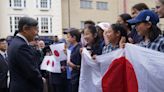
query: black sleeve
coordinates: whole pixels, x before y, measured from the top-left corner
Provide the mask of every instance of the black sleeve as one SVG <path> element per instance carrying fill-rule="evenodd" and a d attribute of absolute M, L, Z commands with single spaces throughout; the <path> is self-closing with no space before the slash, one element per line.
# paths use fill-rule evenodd
<path fill-rule="evenodd" d="M 20 72 L 23 77 L 27 79 L 27 81 L 28 81 L 33 85 L 37 87 L 41 87 L 43 84 L 42 77 L 40 73 L 38 68 L 37 68 L 35 59 L 34 59 L 35 57 L 33 56 L 35 56 L 32 50 L 28 45 L 23 45 L 25 46 L 21 46 L 18 51 L 16 55 L 18 56 L 16 57 L 18 57 L 16 61 L 18 68 L 21 72 Z"/>

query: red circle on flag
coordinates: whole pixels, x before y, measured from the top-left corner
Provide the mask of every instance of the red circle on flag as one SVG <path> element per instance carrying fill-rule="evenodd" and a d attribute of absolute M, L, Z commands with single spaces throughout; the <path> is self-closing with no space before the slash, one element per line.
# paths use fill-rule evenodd
<path fill-rule="evenodd" d="M 54 55 L 57 57 L 59 57 L 59 52 L 56 50 L 54 50 Z"/>
<path fill-rule="evenodd" d="M 52 67 L 54 67 L 54 61 L 52 61 Z"/>
<path fill-rule="evenodd" d="M 50 62 L 50 61 L 48 59 L 47 64 L 48 66 Z"/>

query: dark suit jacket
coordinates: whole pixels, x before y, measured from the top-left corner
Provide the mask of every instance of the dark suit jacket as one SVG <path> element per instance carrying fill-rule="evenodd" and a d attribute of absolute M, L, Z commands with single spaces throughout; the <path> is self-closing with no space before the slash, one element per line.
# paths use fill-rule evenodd
<path fill-rule="evenodd" d="M 10 77 L 10 92 L 42 92 L 43 90 L 43 83 L 41 75 L 37 66 L 37 62 L 38 63 L 35 58 L 35 55 L 32 48 L 24 41 L 25 40 L 17 36 L 14 38 L 13 38 L 8 48 L 8 59 L 9 63 Z"/>
<path fill-rule="evenodd" d="M 0 88 L 7 88 L 7 77 L 8 79 L 7 75 L 8 69 L 8 65 L 6 60 L 0 53 Z"/>

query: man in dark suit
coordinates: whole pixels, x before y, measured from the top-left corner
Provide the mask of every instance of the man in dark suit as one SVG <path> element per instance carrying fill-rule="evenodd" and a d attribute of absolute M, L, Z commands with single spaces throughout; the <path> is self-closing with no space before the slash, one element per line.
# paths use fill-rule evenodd
<path fill-rule="evenodd" d="M 8 48 L 8 56 L 10 75 L 10 92 L 43 92 L 43 82 L 42 77 L 37 66 L 37 62 L 38 63 L 35 59 L 35 54 L 32 49 L 30 45 L 29 47 L 29 42 L 33 41 L 35 37 L 38 33 L 38 29 L 37 25 L 38 23 L 35 19 L 28 17 L 22 17 L 19 22 L 18 27 L 18 33 L 12 40 Z"/>
<path fill-rule="evenodd" d="M 7 83 L 8 75 L 7 77 L 8 70 L 8 66 L 7 62 L 6 55 L 7 44 L 6 39 L 1 38 L 0 41 L 0 92 L 7 92 L 8 91 L 7 87 Z"/>

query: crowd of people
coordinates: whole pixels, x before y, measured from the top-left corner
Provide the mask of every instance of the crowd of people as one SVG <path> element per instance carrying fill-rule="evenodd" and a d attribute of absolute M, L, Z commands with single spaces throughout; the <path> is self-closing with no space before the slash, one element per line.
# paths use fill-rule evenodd
<path fill-rule="evenodd" d="M 60 61 L 62 73 L 52 73 L 44 70 L 40 70 L 40 66 L 43 60 L 44 56 L 48 56 L 53 55 L 49 45 L 45 45 L 45 42 L 38 37 L 38 23 L 35 19 L 28 17 L 23 17 L 19 20 L 18 27 L 18 31 L 13 38 L 9 45 L 6 39 L 0 37 L 0 92 L 78 92 L 81 62 L 81 53 L 84 47 L 89 51 L 93 59 L 96 59 L 96 56 L 104 54 L 109 53 L 120 48 L 124 48 L 126 43 L 136 44 L 136 45 L 150 49 L 158 51 L 164 53 L 164 37 L 161 30 L 158 26 L 159 21 L 160 18 L 164 18 L 164 0 L 157 0 L 156 7 L 155 11 L 149 10 L 148 6 L 143 3 L 139 3 L 133 6 L 131 10 L 131 15 L 127 13 L 119 14 L 116 22 L 112 24 L 107 22 L 104 22 L 97 24 L 90 20 L 85 21 L 84 27 L 81 31 L 75 28 L 70 28 L 62 33 L 66 36 L 60 41 L 57 35 L 56 37 L 55 35 L 53 44 L 65 43 L 65 49 L 69 49 L 71 51 L 71 55 L 69 60 Z M 66 56 L 68 54 L 65 52 Z"/>

